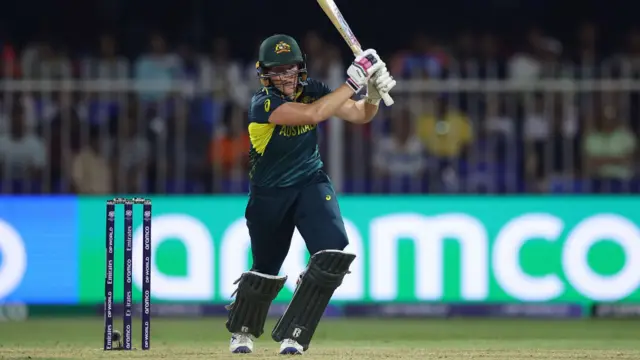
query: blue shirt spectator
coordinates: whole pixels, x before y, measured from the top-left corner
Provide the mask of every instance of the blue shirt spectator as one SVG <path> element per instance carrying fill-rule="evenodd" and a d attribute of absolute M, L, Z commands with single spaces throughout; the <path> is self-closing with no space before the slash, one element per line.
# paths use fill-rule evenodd
<path fill-rule="evenodd" d="M 158 101 L 165 98 L 169 95 L 171 83 L 180 77 L 180 58 L 175 54 L 166 52 L 166 43 L 162 36 L 156 34 L 151 37 L 151 52 L 142 56 L 137 60 L 135 68 L 135 77 L 138 82 L 138 92 L 141 98 L 146 101 Z"/>

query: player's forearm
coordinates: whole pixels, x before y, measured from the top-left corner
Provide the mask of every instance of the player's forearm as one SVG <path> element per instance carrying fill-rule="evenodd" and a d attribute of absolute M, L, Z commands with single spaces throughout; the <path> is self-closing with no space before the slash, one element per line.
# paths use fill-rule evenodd
<path fill-rule="evenodd" d="M 378 111 L 379 106 L 371 104 L 367 102 L 363 98 L 363 100 L 347 102 L 340 110 L 337 115 L 344 120 L 356 124 L 364 124 L 370 122 L 374 118 Z"/>
<path fill-rule="evenodd" d="M 371 121 L 375 116 L 378 112 L 380 106 L 369 103 L 364 99 L 357 102 L 356 101 L 356 105 L 360 110 L 361 108 L 360 112 L 362 115 L 362 121 L 359 123 L 367 123 Z"/>
<path fill-rule="evenodd" d="M 342 107 L 354 94 L 353 90 L 348 85 L 344 84 L 333 92 L 321 98 L 308 106 L 308 110 L 315 123 L 320 123 L 335 115 Z"/>

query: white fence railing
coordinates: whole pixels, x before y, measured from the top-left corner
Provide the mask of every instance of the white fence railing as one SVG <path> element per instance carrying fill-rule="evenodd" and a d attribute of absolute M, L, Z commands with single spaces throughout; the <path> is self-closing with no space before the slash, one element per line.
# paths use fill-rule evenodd
<path fill-rule="evenodd" d="M 610 80 L 544 80 L 543 81 L 452 80 L 402 81 L 393 92 L 398 104 L 391 108 L 382 108 L 377 118 L 367 126 L 355 126 L 335 120 L 321 127 L 321 147 L 325 161 L 338 189 L 349 192 L 485 192 L 493 193 L 565 191 L 636 191 L 635 179 L 639 168 L 637 159 L 640 106 L 640 81 L 632 79 Z M 133 80 L 13 80 L 0 82 L 0 193 L 49 192 L 104 193 L 109 192 L 246 192 L 246 105 L 232 100 L 231 89 L 202 87 L 192 82 L 140 82 Z"/>

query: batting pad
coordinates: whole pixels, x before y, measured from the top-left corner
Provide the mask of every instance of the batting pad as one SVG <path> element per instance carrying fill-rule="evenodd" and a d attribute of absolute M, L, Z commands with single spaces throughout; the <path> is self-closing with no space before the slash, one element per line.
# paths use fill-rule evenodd
<path fill-rule="evenodd" d="M 323 250 L 313 255 L 295 291 L 291 302 L 277 323 L 272 333 L 272 337 L 275 341 L 279 342 L 285 339 L 294 339 L 307 350 L 314 333 L 323 314 L 335 290 L 341 285 L 345 275 L 349 273 L 349 267 L 357 255 L 337 250 Z"/>
<path fill-rule="evenodd" d="M 254 271 L 250 271 L 245 273 L 234 283 L 238 283 L 235 301 L 227 307 L 229 311 L 228 319 L 226 325 L 227 329 L 233 333 L 241 332 L 250 334 L 257 338 L 261 336 L 264 331 L 264 326 L 270 305 L 284 285 L 287 279 L 286 275 L 282 277 L 263 274 Z"/>

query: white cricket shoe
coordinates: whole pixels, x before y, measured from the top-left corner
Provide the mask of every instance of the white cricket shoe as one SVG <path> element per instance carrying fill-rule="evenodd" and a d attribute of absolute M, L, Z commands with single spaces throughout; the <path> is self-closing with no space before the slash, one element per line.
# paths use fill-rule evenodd
<path fill-rule="evenodd" d="M 298 343 L 297 341 L 290 339 L 286 339 L 281 342 L 280 350 L 279 354 L 284 355 L 302 355 L 304 351 L 303 346 Z"/>
<path fill-rule="evenodd" d="M 231 339 L 229 348 L 232 353 L 252 353 L 253 349 L 253 339 L 252 335 L 245 333 L 233 333 Z"/>

